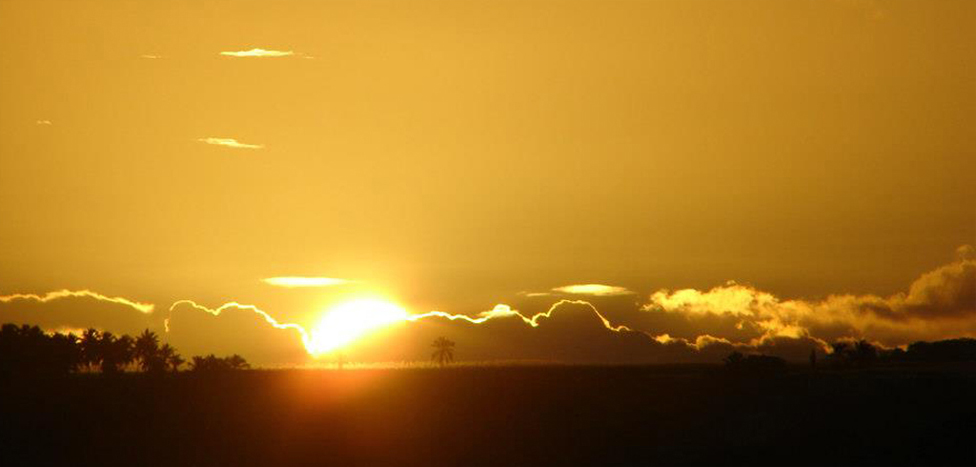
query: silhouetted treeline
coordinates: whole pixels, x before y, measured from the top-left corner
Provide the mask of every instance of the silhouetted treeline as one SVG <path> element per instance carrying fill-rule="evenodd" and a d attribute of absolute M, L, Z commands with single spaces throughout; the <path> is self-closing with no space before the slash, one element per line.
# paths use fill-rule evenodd
<path fill-rule="evenodd" d="M 868 367 L 879 363 L 890 364 L 895 364 L 907 362 L 924 362 L 931 363 L 976 361 L 976 339 L 968 338 L 961 338 L 931 342 L 919 341 L 908 346 L 907 351 L 900 348 L 888 349 L 879 349 L 874 345 L 864 340 L 853 342 L 839 342 L 832 344 L 832 353 L 826 357 L 827 363 L 834 368 Z"/>
<path fill-rule="evenodd" d="M 211 354 L 203 357 L 199 356 L 193 357 L 191 364 L 191 370 L 197 372 L 223 372 L 237 370 L 249 369 L 250 365 L 240 356 L 236 354 L 223 358 Z"/>
<path fill-rule="evenodd" d="M 826 356 L 824 363 L 830 369 L 866 368 L 879 364 L 895 364 L 911 362 L 934 363 L 957 362 L 976 362 L 976 340 L 969 337 L 931 342 L 919 341 L 908 346 L 906 350 L 899 348 L 887 349 L 879 348 L 866 340 L 854 341 L 841 341 L 831 344 L 831 353 Z M 787 362 L 779 357 L 764 355 L 746 355 L 735 350 L 724 359 L 726 368 L 736 374 L 768 375 L 786 372 Z M 816 351 L 811 353 L 810 363 L 813 368 L 817 366 Z"/>
<path fill-rule="evenodd" d="M 879 358 L 879 350 L 871 343 L 865 340 L 861 340 L 856 342 L 836 342 L 831 345 L 832 349 L 832 353 L 826 358 L 828 364 L 834 368 L 863 367 L 871 366 L 878 362 Z M 884 353 L 886 359 L 888 354 Z"/>
<path fill-rule="evenodd" d="M 100 332 L 94 329 L 85 330 L 80 337 L 66 333 L 45 333 L 38 326 L 5 324 L 0 329 L 0 376 L 49 376 L 66 375 L 73 372 L 99 372 L 113 374 L 129 369 L 155 374 L 179 371 L 185 360 L 170 344 L 160 344 L 158 335 L 148 329 L 135 338 L 127 335 L 116 336 L 110 332 Z M 239 354 L 224 358 L 216 357 L 212 354 L 206 357 L 194 357 L 189 369 L 199 372 L 206 372 L 246 369 L 250 366 Z"/>

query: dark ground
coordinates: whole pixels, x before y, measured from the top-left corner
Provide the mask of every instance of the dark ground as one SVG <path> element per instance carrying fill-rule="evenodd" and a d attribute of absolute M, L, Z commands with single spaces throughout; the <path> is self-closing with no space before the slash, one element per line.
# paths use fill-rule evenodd
<path fill-rule="evenodd" d="M 390 370 L 302 371 L 248 371 L 207 377 L 188 374 L 158 378 L 137 374 L 116 376 L 80 375 L 42 382 L 0 381 L 1 465 L 380 465 L 586 465 L 761 464 L 768 465 L 853 464 L 976 465 L 976 366 L 963 366 L 808 372 L 804 369 L 773 377 L 732 377 L 719 367 L 684 366 L 668 367 L 502 367 Z"/>

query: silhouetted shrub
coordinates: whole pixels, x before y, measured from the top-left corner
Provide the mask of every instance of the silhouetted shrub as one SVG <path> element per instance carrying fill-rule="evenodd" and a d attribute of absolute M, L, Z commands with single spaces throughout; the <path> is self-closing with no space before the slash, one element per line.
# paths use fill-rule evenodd
<path fill-rule="evenodd" d="M 190 370 L 199 373 L 219 373 L 232 371 L 249 369 L 251 367 L 244 358 L 236 354 L 222 358 L 212 354 L 205 356 L 194 356 L 190 365 Z"/>

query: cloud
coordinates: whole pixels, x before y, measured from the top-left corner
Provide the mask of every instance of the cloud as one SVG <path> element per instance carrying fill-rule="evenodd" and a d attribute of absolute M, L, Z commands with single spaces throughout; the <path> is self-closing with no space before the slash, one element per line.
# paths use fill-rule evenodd
<path fill-rule="evenodd" d="M 976 259 L 976 249 L 971 245 L 966 244 L 961 246 L 956 249 L 956 256 L 958 261 L 972 260 Z"/>
<path fill-rule="evenodd" d="M 268 50 L 256 48 L 244 51 L 226 51 L 220 52 L 220 55 L 234 57 L 285 57 L 294 55 L 294 51 L 282 51 Z"/>
<path fill-rule="evenodd" d="M 31 300 L 44 303 L 60 299 L 71 297 L 84 297 L 93 298 L 97 300 L 120 304 L 133 308 L 143 313 L 151 313 L 154 308 L 154 304 L 143 303 L 134 301 L 121 297 L 110 297 L 88 290 L 71 291 L 63 288 L 62 290 L 49 292 L 43 295 L 31 294 L 15 294 L 0 296 L 0 302 L 7 303 L 19 300 Z"/>
<path fill-rule="evenodd" d="M 163 57 L 161 55 L 149 54 L 143 54 L 139 56 L 141 57 L 139 58 L 146 59 L 159 59 Z"/>
<path fill-rule="evenodd" d="M 189 300 L 179 300 L 170 306 L 168 315 L 164 322 L 165 338 L 182 353 L 188 355 L 216 353 L 221 355 L 240 354 L 253 364 L 272 366 L 304 363 L 308 359 L 309 335 L 303 327 L 294 323 L 282 323 L 256 306 L 231 302 L 225 303 L 216 308 L 210 308 Z"/>
<path fill-rule="evenodd" d="M 768 292 L 732 282 L 706 291 L 687 289 L 673 291 L 663 290 L 653 293 L 643 309 L 650 314 L 671 314 L 683 317 L 692 324 L 722 319 L 726 323 L 734 321 L 739 329 L 758 333 L 752 341 L 757 342 L 764 338 L 783 337 L 834 340 L 844 338 L 867 338 L 888 345 L 902 345 L 915 341 L 976 335 L 976 259 L 960 259 L 923 274 L 910 285 L 908 291 L 887 297 L 872 295 L 832 295 L 822 300 L 783 300 Z M 970 248 L 962 247 L 960 258 L 968 254 Z"/>
<path fill-rule="evenodd" d="M 525 315 L 505 304 L 498 304 L 491 310 L 479 313 L 476 318 L 461 314 L 454 315 L 439 311 L 433 311 L 421 314 L 416 314 L 409 317 L 407 321 L 417 321 L 426 318 L 434 317 L 447 319 L 452 321 L 457 320 L 463 320 L 473 324 L 481 324 L 491 319 L 497 318 L 516 317 L 520 318 L 523 322 L 531 327 L 539 327 L 539 320 L 549 318 L 555 309 L 565 304 L 574 304 L 588 307 L 598 317 L 605 328 L 609 330 L 618 332 L 624 330 L 630 330 L 625 326 L 613 326 L 591 303 L 580 300 L 560 300 L 551 306 L 547 311 L 534 314 L 530 317 Z"/>
<path fill-rule="evenodd" d="M 46 330 L 87 328 L 92 327 L 119 333 L 136 333 L 148 327 L 152 328 L 156 323 L 153 311 L 155 305 L 137 301 L 122 297 L 112 297 L 88 290 L 60 290 L 41 294 L 26 294 L 22 293 L 0 296 L 0 322 L 37 325 Z"/>
<path fill-rule="evenodd" d="M 559 287 L 552 289 L 555 292 L 567 294 L 599 296 L 616 296 L 633 294 L 635 293 L 623 287 L 605 285 L 601 284 L 577 284 Z"/>
<path fill-rule="evenodd" d="M 282 277 L 263 278 L 261 281 L 273 286 L 290 288 L 307 287 L 326 287 L 351 284 L 356 282 L 344 279 L 323 277 L 282 276 Z"/>
<path fill-rule="evenodd" d="M 209 137 L 197 139 L 201 142 L 212 145 L 216 145 L 234 148 L 249 149 L 262 149 L 264 145 L 257 145 L 242 143 L 232 138 L 226 138 Z"/>
<path fill-rule="evenodd" d="M 862 338 L 890 348 L 917 341 L 976 336 L 976 260 L 971 247 L 960 247 L 956 260 L 919 275 L 904 292 L 885 297 L 874 295 L 832 295 L 819 300 L 785 299 L 751 286 L 731 282 L 706 290 L 688 289 L 656 291 L 641 305 L 628 296 L 603 293 L 623 288 L 582 283 L 595 301 L 526 299 L 513 306 L 499 303 L 487 311 L 459 314 L 439 311 L 409 313 L 366 330 L 364 337 L 343 348 L 348 361 L 373 362 L 427 361 L 432 340 L 443 335 L 458 343 L 459 361 L 520 361 L 627 363 L 716 362 L 733 350 L 781 356 L 791 360 L 805 360 L 811 350 L 824 352 L 829 342 Z M 0 318 L 5 322 L 40 324 L 46 330 L 94 327 L 119 332 L 136 333 L 155 324 L 164 325 L 166 338 L 185 355 L 205 353 L 239 353 L 256 364 L 269 366 L 303 364 L 315 360 L 310 355 L 313 334 L 300 324 L 280 321 L 256 306 L 229 302 L 212 309 L 187 299 L 173 303 L 165 320 L 153 313 L 153 305 L 121 297 L 113 297 L 86 290 L 76 291 L 63 290 L 42 294 L 14 294 L 0 297 Z M 287 286 L 323 286 L 344 283 L 340 278 L 296 277 L 265 278 L 266 283 Z"/>
<path fill-rule="evenodd" d="M 52 122 L 49 120 L 37 120 L 36 123 L 38 125 L 52 125 Z"/>

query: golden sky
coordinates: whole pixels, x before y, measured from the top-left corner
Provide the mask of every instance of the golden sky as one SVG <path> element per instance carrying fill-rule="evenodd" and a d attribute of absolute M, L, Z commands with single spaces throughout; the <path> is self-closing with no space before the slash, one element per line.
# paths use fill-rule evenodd
<path fill-rule="evenodd" d="M 871 338 L 888 344 L 976 333 L 976 267 L 969 246 L 976 242 L 976 3 L 970 0 L 674 1 L 88 1 L 0 0 L 0 296 L 0 321 L 21 320 L 54 328 L 160 329 L 172 303 L 187 299 L 214 310 L 228 301 L 256 306 L 277 321 L 312 328 L 328 307 L 365 297 L 381 297 L 417 315 L 434 310 L 474 317 L 502 303 L 531 318 L 563 300 L 586 300 L 601 312 L 575 302 L 558 305 L 652 334 L 654 345 L 704 335 L 744 344 L 760 338 Z M 393 327 L 361 344 L 415 343 L 406 360 L 429 348 L 428 334 L 396 330 L 432 320 L 474 358 L 604 359 L 601 353 L 561 353 L 578 335 L 504 316 L 478 325 L 434 317 Z M 184 304 L 174 310 L 187 315 L 183 337 L 170 336 L 187 351 L 236 350 L 273 364 L 299 340 L 248 310 L 218 318 Z M 543 350 L 490 351 L 522 331 L 554 336 Z M 38 300 L 63 288 L 154 305 L 150 312 L 86 295 Z M 744 308 L 757 313 L 755 328 L 737 329 Z M 595 342 L 618 334 L 597 321 Z M 872 309 L 873 322 L 851 309 Z"/>

